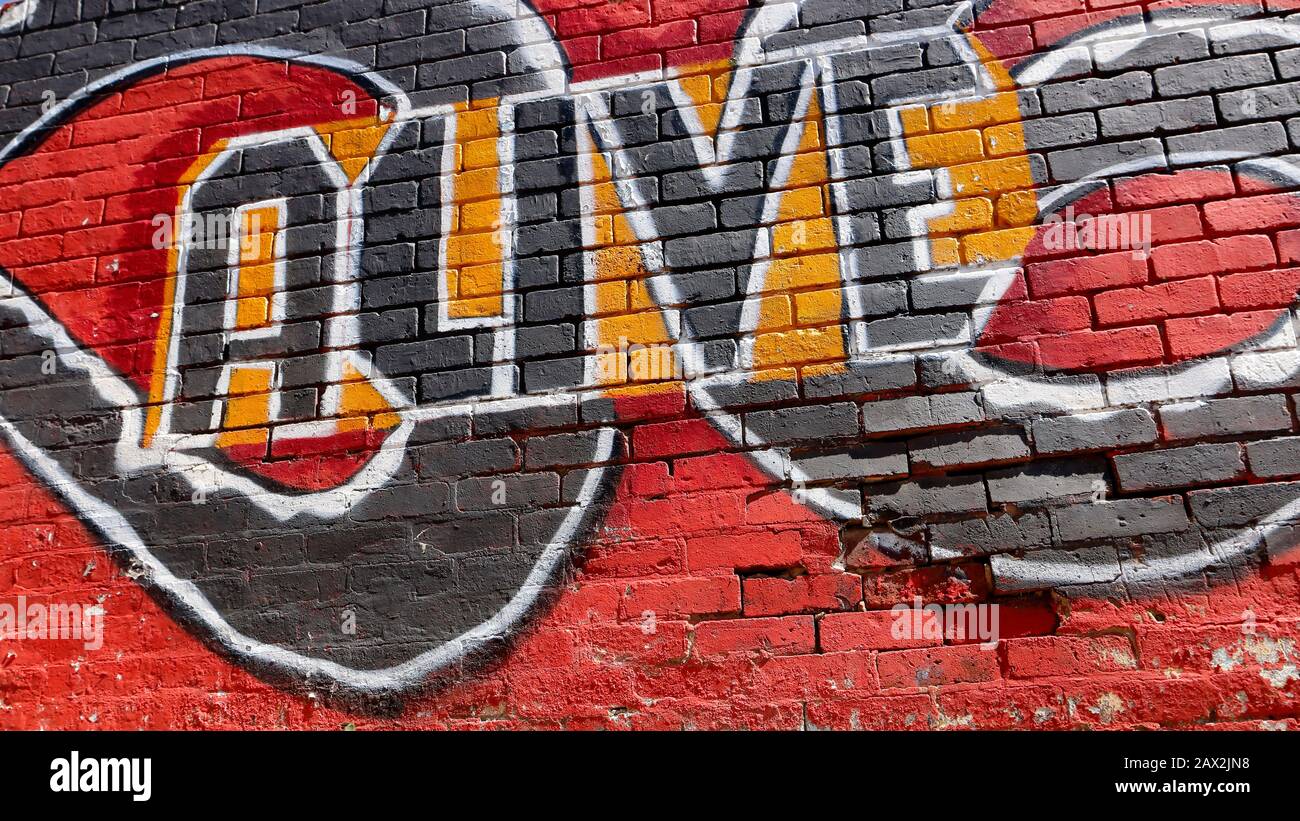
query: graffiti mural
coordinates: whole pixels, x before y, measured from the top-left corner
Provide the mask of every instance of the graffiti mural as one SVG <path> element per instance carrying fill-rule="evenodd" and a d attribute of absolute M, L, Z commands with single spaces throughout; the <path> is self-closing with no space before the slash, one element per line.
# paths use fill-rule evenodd
<path fill-rule="evenodd" d="M 923 4 L 829 0 L 571 5 L 563 2 L 328 2 L 255 13 L 252 3 L 217 0 L 112 14 L 56 0 L 7 4 L 1 12 L 0 216 L 0 428 L 7 448 L 172 616 L 220 652 L 276 683 L 387 693 L 472 674 L 580 578 L 590 550 L 620 538 L 626 495 L 664 437 L 687 450 L 744 454 L 747 492 L 832 526 L 838 550 L 819 571 L 854 577 L 905 566 L 940 574 L 987 570 L 991 595 L 1162 596 L 1232 581 L 1269 563 L 1290 564 L 1300 501 L 1294 394 L 1300 383 L 1295 304 L 1300 282 L 1300 213 L 1294 3 L 1062 3 L 1056 17 L 1023 0 Z M 800 579 L 811 570 L 796 557 L 751 568 Z M 703 485 L 732 481 L 701 465 Z"/>

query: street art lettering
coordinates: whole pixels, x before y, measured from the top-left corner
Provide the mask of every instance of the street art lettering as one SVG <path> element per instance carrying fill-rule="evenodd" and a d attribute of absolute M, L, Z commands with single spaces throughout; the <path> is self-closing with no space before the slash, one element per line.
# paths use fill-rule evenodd
<path fill-rule="evenodd" d="M 1300 384 L 1295 318 L 1299 171 L 1282 118 L 1294 111 L 1271 63 L 1224 67 L 1217 56 L 1300 47 L 1300 25 L 1245 4 L 1138 5 L 1064 19 L 1022 43 L 1004 25 L 1029 16 L 1020 0 L 881 11 L 822 0 L 772 1 L 739 12 L 715 43 L 649 68 L 591 60 L 547 5 L 410 3 L 429 37 L 377 37 L 378 49 L 323 48 L 304 31 L 184 49 L 106 67 L 47 111 L 31 110 L 0 150 L 0 264 L 12 280 L 1 304 L 0 430 L 8 447 L 176 616 L 224 652 L 273 680 L 367 692 L 404 691 L 492 656 L 573 573 L 616 498 L 641 420 L 701 417 L 800 505 L 881 547 L 889 562 L 988 559 L 998 590 L 1152 589 L 1209 578 L 1291 548 L 1290 530 L 1300 512 L 1300 466 L 1268 468 L 1242 455 L 1295 429 L 1287 389 Z M 44 3 L 0 8 L 0 30 L 38 31 Z M 477 31 L 478 46 L 440 47 L 439 31 Z"/>

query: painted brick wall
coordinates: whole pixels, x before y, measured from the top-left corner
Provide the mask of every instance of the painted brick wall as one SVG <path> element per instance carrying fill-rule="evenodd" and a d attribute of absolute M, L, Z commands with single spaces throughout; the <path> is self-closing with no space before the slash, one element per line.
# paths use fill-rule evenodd
<path fill-rule="evenodd" d="M 1293 727 L 1300 693 L 1300 428 L 1296 299 L 1300 274 L 1300 3 L 1090 0 L 510 0 L 17 0 L 0 14 L 0 718 L 2 727 L 898 728 Z M 103 632 L 43 637 L 34 616 L 61 612 Z M 962 614 L 998 620 L 987 637 L 958 629 Z"/>

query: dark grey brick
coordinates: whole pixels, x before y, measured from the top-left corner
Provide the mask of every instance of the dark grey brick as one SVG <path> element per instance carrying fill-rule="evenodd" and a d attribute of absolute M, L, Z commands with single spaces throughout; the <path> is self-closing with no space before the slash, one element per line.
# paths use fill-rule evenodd
<path fill-rule="evenodd" d="M 378 348 L 375 365 L 385 374 L 397 375 L 444 369 L 473 364 L 473 339 L 468 336 L 451 337 L 388 345 Z"/>
<path fill-rule="evenodd" d="M 1252 473 L 1257 476 L 1270 478 L 1300 474 L 1300 437 L 1286 437 L 1249 443 L 1246 446 L 1246 453 Z"/>
<path fill-rule="evenodd" d="M 1030 425 L 1035 447 L 1041 453 L 1061 453 L 1088 450 L 1101 450 L 1130 445 L 1149 443 L 1157 440 L 1158 435 L 1154 417 L 1146 409 L 1131 409 L 1073 416 L 1066 416 L 1036 420 Z"/>
<path fill-rule="evenodd" d="M 626 442 L 622 432 L 603 429 L 530 437 L 525 444 L 525 467 L 529 469 L 597 464 L 619 458 L 626 454 Z M 599 445 L 609 437 L 613 444 L 612 454 L 603 454 Z"/>
<path fill-rule="evenodd" d="M 1207 527 L 1238 527 L 1255 523 L 1274 514 L 1282 508 L 1300 499 L 1300 482 L 1286 482 L 1194 491 L 1189 493 L 1192 514 L 1198 523 Z"/>
<path fill-rule="evenodd" d="M 810 481 L 849 479 L 878 480 L 905 476 L 908 472 L 907 448 L 900 444 L 883 444 L 857 447 L 814 457 L 797 459 L 797 466 Z"/>
<path fill-rule="evenodd" d="M 1153 92 L 1152 77 L 1144 72 L 1131 72 L 1112 78 L 1091 78 L 1043 86 L 1039 91 L 1044 110 L 1050 114 L 1096 109 L 1150 99 Z"/>
<path fill-rule="evenodd" d="M 1130 499 L 1074 505 L 1053 510 L 1052 516 L 1058 537 L 1064 542 L 1085 541 L 1179 531 L 1191 525 L 1181 496 L 1168 498 Z"/>
<path fill-rule="evenodd" d="M 1017 517 L 1007 514 L 992 515 L 985 517 L 929 525 L 931 556 L 935 561 L 940 561 L 1005 552 L 1040 549 L 1052 545 L 1052 531 L 1047 513 L 1026 513 Z"/>
<path fill-rule="evenodd" d="M 959 479 L 924 479 L 884 485 L 873 489 L 867 496 L 868 509 L 875 514 L 892 513 L 908 516 L 926 516 L 987 510 L 986 489 L 981 479 Z"/>
<path fill-rule="evenodd" d="M 1292 428 L 1292 419 L 1285 395 L 1269 395 L 1252 397 L 1216 399 L 1167 405 L 1160 409 L 1160 421 L 1166 438 L 1179 439 L 1231 435 L 1254 432 L 1288 430 Z"/>
<path fill-rule="evenodd" d="M 1121 490 L 1130 491 L 1172 488 L 1229 481 L 1243 475 L 1245 470 L 1241 447 L 1234 443 L 1196 445 L 1187 447 L 1127 454 L 1115 457 L 1115 467 Z"/>
<path fill-rule="evenodd" d="M 1160 95 L 1170 97 L 1184 96 L 1267 83 L 1275 78 L 1273 67 L 1267 55 L 1257 54 L 1219 58 L 1157 69 L 1153 76 Z"/>
<path fill-rule="evenodd" d="M 749 445 L 778 444 L 812 439 L 816 440 L 854 437 L 860 434 L 858 407 L 851 403 L 838 403 L 812 407 L 748 412 L 744 418 L 745 440 Z"/>
<path fill-rule="evenodd" d="M 938 468 L 982 464 L 989 464 L 1026 459 L 1030 456 L 1030 448 L 1024 430 L 1004 427 L 1004 429 L 965 431 L 932 435 L 909 440 L 908 448 L 912 464 Z"/>
<path fill-rule="evenodd" d="M 996 504 L 1008 503 L 1021 504 L 1032 502 L 1056 502 L 1073 497 L 1091 495 L 1105 490 L 1107 486 L 1105 464 L 1099 460 L 1085 459 L 1035 463 L 1023 468 L 1002 470 L 990 472 L 987 477 L 990 498 Z"/>

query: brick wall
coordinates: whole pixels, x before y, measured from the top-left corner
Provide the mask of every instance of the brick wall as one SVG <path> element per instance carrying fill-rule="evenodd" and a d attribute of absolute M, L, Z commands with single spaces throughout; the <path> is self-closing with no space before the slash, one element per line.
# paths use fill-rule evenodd
<path fill-rule="evenodd" d="M 1295 310 L 1300 258 L 1300 3 L 1092 0 L 648 0 L 515 2 L 416 0 L 19 0 L 0 12 L 0 435 L 0 727 L 892 728 L 1291 727 L 1298 716 L 1300 356 Z M 83 631 L 45 637 L 34 616 L 63 612 Z"/>

